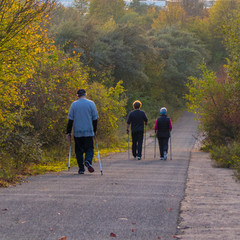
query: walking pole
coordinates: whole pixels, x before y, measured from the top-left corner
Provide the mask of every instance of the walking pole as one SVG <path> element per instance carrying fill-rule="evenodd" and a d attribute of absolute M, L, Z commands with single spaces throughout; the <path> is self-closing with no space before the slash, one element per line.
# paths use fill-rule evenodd
<path fill-rule="evenodd" d="M 144 159 L 145 159 L 146 145 L 146 125 L 144 129 L 145 133 L 144 136 L 145 134 L 144 139 Z"/>
<path fill-rule="evenodd" d="M 102 176 L 103 174 L 101 163 L 99 152 L 98 148 L 97 139 L 95 135 L 94 136 L 96 142 L 96 146 L 98 155 L 99 164 L 101 173 Z"/>
<path fill-rule="evenodd" d="M 128 161 L 130 159 L 129 146 L 129 131 L 128 134 Z"/>
<path fill-rule="evenodd" d="M 170 134 L 170 160 L 172 160 L 172 150 L 171 137 L 171 132 Z"/>
<path fill-rule="evenodd" d="M 156 158 L 156 134 L 155 134 L 154 147 L 154 158 Z"/>
<path fill-rule="evenodd" d="M 69 153 L 68 166 L 68 171 L 70 171 L 70 167 L 71 155 L 71 142 L 70 140 Z"/>

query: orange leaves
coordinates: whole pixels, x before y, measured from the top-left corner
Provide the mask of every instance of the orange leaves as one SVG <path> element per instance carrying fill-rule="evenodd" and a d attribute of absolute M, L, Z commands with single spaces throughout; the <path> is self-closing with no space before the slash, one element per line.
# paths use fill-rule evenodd
<path fill-rule="evenodd" d="M 67 238 L 68 237 L 64 236 L 59 239 L 60 240 L 67 240 Z"/>
<path fill-rule="evenodd" d="M 118 236 L 114 233 L 110 233 L 110 237 L 114 237 L 114 238 Z"/>

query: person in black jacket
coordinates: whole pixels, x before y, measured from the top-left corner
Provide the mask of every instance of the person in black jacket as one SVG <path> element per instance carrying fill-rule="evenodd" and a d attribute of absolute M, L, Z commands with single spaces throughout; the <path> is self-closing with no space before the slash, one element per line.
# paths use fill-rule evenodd
<path fill-rule="evenodd" d="M 136 100 L 133 104 L 133 106 L 134 110 L 130 112 L 127 122 L 127 134 L 129 134 L 129 127 L 131 123 L 132 142 L 132 153 L 135 159 L 137 156 L 139 161 L 140 159 L 141 161 L 142 153 L 142 149 L 144 130 L 144 122 L 146 126 L 148 121 L 148 120 L 144 111 L 140 110 L 142 103 L 138 100 Z"/>
<path fill-rule="evenodd" d="M 172 126 L 171 119 L 167 117 L 167 109 L 164 107 L 160 109 L 160 113 L 161 115 L 156 121 L 154 129 L 155 129 L 155 133 L 157 133 L 158 142 L 159 142 L 160 155 L 160 159 L 163 160 L 167 160 L 168 147 L 168 143 L 170 135 L 170 131 L 172 130 Z"/>

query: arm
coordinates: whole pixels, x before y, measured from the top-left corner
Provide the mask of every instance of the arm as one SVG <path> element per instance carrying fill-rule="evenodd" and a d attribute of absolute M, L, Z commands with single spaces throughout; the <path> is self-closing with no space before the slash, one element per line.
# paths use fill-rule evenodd
<path fill-rule="evenodd" d="M 154 129 L 156 134 L 157 129 L 158 130 L 157 122 L 158 118 L 155 123 Z"/>
<path fill-rule="evenodd" d="M 131 112 L 128 117 L 127 124 L 127 134 L 129 134 L 129 130 L 131 122 Z"/>
<path fill-rule="evenodd" d="M 169 120 L 169 130 L 172 131 L 172 125 L 170 117 Z"/>
<path fill-rule="evenodd" d="M 73 120 L 69 119 L 68 121 L 67 128 L 67 134 L 66 132 L 67 136 L 67 141 L 69 141 L 70 143 L 71 139 L 71 133 L 73 124 Z"/>
<path fill-rule="evenodd" d="M 129 130 L 130 124 L 127 124 L 127 134 L 129 134 Z"/>
<path fill-rule="evenodd" d="M 93 130 L 96 137 L 97 127 L 97 119 L 92 121 L 93 126 Z"/>
<path fill-rule="evenodd" d="M 146 126 L 148 123 L 148 119 L 144 111 L 144 121 Z"/>

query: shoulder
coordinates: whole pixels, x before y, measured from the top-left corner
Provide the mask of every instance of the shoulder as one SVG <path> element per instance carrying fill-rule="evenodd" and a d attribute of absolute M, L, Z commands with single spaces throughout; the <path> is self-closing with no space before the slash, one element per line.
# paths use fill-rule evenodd
<path fill-rule="evenodd" d="M 95 105 L 94 101 L 87 99 L 83 99 L 90 105 L 95 106 Z"/>
<path fill-rule="evenodd" d="M 73 102 L 72 101 L 71 107 L 75 107 L 78 103 L 78 100 L 77 100 Z"/>
<path fill-rule="evenodd" d="M 132 111 L 130 111 L 128 116 L 131 117 L 135 114 L 134 110 Z"/>
<path fill-rule="evenodd" d="M 135 110 L 131 110 L 133 111 L 130 111 L 129 115 L 130 115 L 134 114 Z"/>

